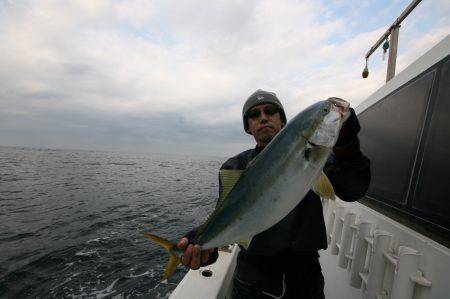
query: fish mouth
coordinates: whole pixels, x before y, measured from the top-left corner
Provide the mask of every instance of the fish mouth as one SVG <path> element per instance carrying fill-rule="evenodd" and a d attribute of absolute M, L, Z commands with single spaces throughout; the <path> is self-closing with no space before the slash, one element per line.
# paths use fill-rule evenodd
<path fill-rule="evenodd" d="M 350 103 L 340 98 L 334 97 L 332 97 L 328 99 L 332 104 L 332 109 L 340 114 L 342 119 L 345 121 L 349 116 L 350 108 Z"/>

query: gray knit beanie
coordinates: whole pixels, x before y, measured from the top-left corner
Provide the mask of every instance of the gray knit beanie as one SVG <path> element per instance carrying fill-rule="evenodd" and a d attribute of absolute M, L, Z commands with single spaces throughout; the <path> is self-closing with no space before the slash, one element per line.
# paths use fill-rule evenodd
<path fill-rule="evenodd" d="M 286 121 L 287 122 L 285 113 L 282 105 L 280 101 L 277 97 L 275 93 L 262 90 L 263 89 L 258 89 L 247 99 L 243 107 L 242 113 L 244 128 L 246 132 L 250 134 L 248 131 L 249 127 L 248 128 L 247 115 L 248 111 L 254 106 L 261 104 L 272 104 L 276 106 L 280 109 L 279 114 L 280 112 L 281 119 L 286 125 Z"/>

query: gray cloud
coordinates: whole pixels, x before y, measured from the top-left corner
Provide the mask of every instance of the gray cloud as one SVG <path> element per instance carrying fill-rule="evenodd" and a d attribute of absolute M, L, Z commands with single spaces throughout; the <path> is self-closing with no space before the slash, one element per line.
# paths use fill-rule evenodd
<path fill-rule="evenodd" d="M 374 17 L 370 19 L 371 29 L 360 29 L 367 16 L 360 13 L 377 5 L 376 1 L 354 4 L 341 1 L 336 4 L 317 1 L 214 1 L 210 3 L 195 1 L 137 1 L 38 1 L 0 2 L 0 145 L 26 145 L 47 147 L 210 154 L 228 156 L 253 145 L 252 138 L 243 132 L 240 116 L 241 105 L 247 96 L 259 87 L 276 91 L 284 103 L 289 117 L 319 99 L 335 95 L 347 98 L 355 106 L 382 84 L 384 79 L 384 63 L 375 58 L 370 61 L 370 79 L 362 82 L 360 78 L 364 54 L 387 26 Z M 424 2 L 419 23 L 411 21 L 401 30 L 401 43 L 406 46 L 399 49 L 399 70 L 403 68 L 449 32 L 448 14 L 450 10 L 449 2 L 441 1 L 438 8 Z M 388 9 L 381 14 L 386 19 L 393 19 L 397 16 Z M 424 23 L 429 33 L 417 33 Z"/>

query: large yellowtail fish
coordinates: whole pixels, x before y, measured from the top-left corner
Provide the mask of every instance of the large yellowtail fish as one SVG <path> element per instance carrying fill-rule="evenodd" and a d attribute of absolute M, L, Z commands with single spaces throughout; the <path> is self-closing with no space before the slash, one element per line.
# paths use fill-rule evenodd
<path fill-rule="evenodd" d="M 200 228 L 192 242 L 201 245 L 202 250 L 225 246 L 229 244 L 238 243 L 247 247 L 253 236 L 271 227 L 282 219 L 297 206 L 307 193 L 311 189 L 324 198 L 334 199 L 334 190 L 322 170 L 336 142 L 342 125 L 349 114 L 349 103 L 337 98 L 331 98 L 312 105 L 301 112 L 284 127 L 255 159 L 251 161 L 245 170 L 221 170 L 222 195 L 215 209 Z M 168 250 L 170 257 L 163 279 L 170 277 L 180 262 L 183 251 L 178 249 L 175 243 L 149 233 L 144 233 L 147 237 L 164 247 Z"/>

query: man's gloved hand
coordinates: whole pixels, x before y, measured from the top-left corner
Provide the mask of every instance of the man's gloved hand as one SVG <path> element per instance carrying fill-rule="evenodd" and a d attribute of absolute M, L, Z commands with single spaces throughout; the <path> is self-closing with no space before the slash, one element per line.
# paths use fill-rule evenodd
<path fill-rule="evenodd" d="M 359 133 L 360 129 L 360 125 L 355 112 L 353 108 L 350 108 L 350 115 L 341 128 L 339 136 L 335 146 L 338 147 L 344 147 L 348 145 L 352 142 L 354 142 L 358 140 L 357 134 Z"/>
<path fill-rule="evenodd" d="M 360 154 L 358 134 L 360 130 L 360 125 L 355 112 L 353 108 L 350 108 L 350 115 L 348 119 L 344 123 L 342 127 L 337 141 L 333 149 L 334 154 L 337 159 L 348 159 L 356 156 Z"/>

